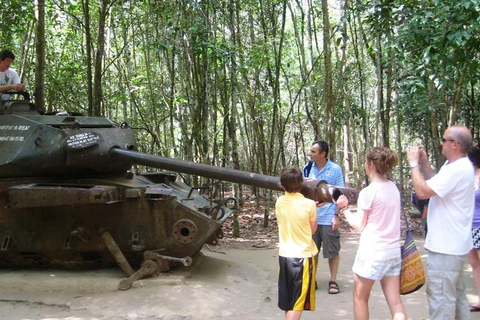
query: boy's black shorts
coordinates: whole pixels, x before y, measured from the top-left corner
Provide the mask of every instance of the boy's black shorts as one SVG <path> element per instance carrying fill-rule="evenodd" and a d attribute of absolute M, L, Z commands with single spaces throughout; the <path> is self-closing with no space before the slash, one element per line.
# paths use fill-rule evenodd
<path fill-rule="evenodd" d="M 301 311 L 302 310 L 315 310 L 315 289 L 316 267 L 315 259 L 313 257 L 307 258 L 290 258 L 279 256 L 279 267 L 278 290 L 279 299 L 278 304 L 279 308 L 284 311 L 293 310 Z"/>

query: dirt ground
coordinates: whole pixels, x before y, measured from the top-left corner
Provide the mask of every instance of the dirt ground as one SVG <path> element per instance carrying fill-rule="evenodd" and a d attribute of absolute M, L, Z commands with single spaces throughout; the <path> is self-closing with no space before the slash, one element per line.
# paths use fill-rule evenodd
<path fill-rule="evenodd" d="M 269 227 L 263 228 L 263 213 L 240 214 L 240 237 L 232 238 L 232 221 L 225 222 L 225 236 L 217 247 L 205 246 L 191 267 L 182 267 L 162 276 L 137 282 L 127 291 L 116 291 L 116 285 L 124 276 L 118 268 L 106 271 L 99 276 L 96 272 L 63 273 L 53 270 L 41 272 L 29 271 L 10 271 L 0 270 L 0 319 L 84 320 L 89 319 L 135 320 L 140 319 L 187 320 L 220 319 L 231 320 L 284 319 L 284 314 L 277 306 L 277 285 L 278 237 L 275 220 L 271 215 Z M 327 260 L 320 259 L 317 276 L 318 284 L 316 311 L 303 313 L 302 319 L 307 320 L 353 319 L 353 306 L 352 299 L 353 279 L 351 269 L 358 244 L 358 236 L 343 221 L 341 260 L 338 281 L 341 292 L 335 296 L 326 293 L 329 274 Z M 428 308 L 424 287 L 418 292 L 402 297 L 410 319 L 428 319 Z M 379 284 L 374 285 L 370 300 L 371 319 L 389 319 L 390 315 Z M 465 266 L 469 299 L 472 303 L 478 298 L 475 292 L 470 268 L 467 262 Z M 425 258 L 422 235 L 416 235 L 417 245 Z M 472 319 L 480 319 L 480 313 L 472 315 Z M 421 232 L 421 226 L 414 227 Z"/>
<path fill-rule="evenodd" d="M 185 320 L 221 319 L 228 320 L 284 319 L 284 314 L 277 306 L 277 265 L 278 253 L 274 243 L 262 240 L 260 249 L 257 242 L 251 242 L 247 239 L 237 239 L 235 242 L 214 247 L 205 246 L 192 267 L 172 271 L 168 276 L 177 280 L 159 281 L 155 279 L 146 279 L 137 283 L 128 291 L 107 290 L 102 292 L 90 292 L 83 287 L 77 290 L 74 286 L 57 291 L 55 285 L 39 284 L 33 288 L 18 288 L 17 292 L 1 288 L 5 283 L 0 271 L 0 319 L 84 320 L 89 319 L 136 320 L 142 319 Z M 328 266 L 325 259 L 320 260 L 317 277 L 319 284 L 316 300 L 316 311 L 303 312 L 302 320 L 316 320 L 353 319 L 353 309 L 352 296 L 353 280 L 351 267 L 358 243 L 358 234 L 342 235 L 341 262 L 338 279 L 341 293 L 334 295 L 327 294 Z M 402 298 L 410 319 L 428 319 L 428 308 L 424 287 L 416 292 Z M 370 303 L 371 319 L 389 319 L 390 315 L 379 284 L 376 283 L 371 294 Z M 477 300 L 470 271 L 466 263 L 467 288 L 468 297 L 471 302 Z M 66 275 L 72 280 L 81 277 L 88 281 L 100 282 L 83 273 Z M 119 269 L 109 272 L 109 278 L 121 279 Z M 419 237 L 416 242 L 424 255 L 423 242 Z M 16 274 L 18 279 L 32 275 L 25 272 Z M 472 315 L 472 319 L 480 319 L 480 313 Z M 53 270 L 48 276 L 61 276 Z M 42 278 L 34 274 L 35 279 Z"/>
<path fill-rule="evenodd" d="M 231 217 L 224 223 L 223 228 L 225 236 L 222 242 L 222 245 L 238 249 L 243 248 L 248 249 L 252 247 L 257 248 L 271 248 L 277 244 L 278 240 L 278 230 L 276 218 L 274 212 L 274 208 L 270 208 L 268 216 L 268 223 L 266 227 L 264 225 L 265 217 L 264 219 L 265 205 L 263 204 L 257 205 L 253 199 L 245 202 L 240 210 L 239 217 L 240 237 L 237 238 L 233 237 L 233 217 Z M 424 235 L 422 220 L 416 209 L 412 205 L 405 208 L 408 219 L 408 222 L 414 236 L 420 237 Z M 346 235 L 357 234 L 349 225 L 343 216 L 340 216 L 341 221 L 340 228 L 341 234 Z M 404 232 L 407 227 L 402 217 L 402 231 Z"/>

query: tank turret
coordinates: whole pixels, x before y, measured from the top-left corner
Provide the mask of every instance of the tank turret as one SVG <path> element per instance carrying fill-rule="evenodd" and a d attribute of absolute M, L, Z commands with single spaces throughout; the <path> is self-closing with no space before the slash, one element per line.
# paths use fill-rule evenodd
<path fill-rule="evenodd" d="M 9 100 L 0 102 L 0 267 L 46 267 L 71 268 L 102 267 L 118 264 L 128 277 L 119 285 L 120 289 L 128 289 L 136 279 L 158 273 L 178 264 L 189 265 L 194 255 L 206 244 L 215 244 L 223 236 L 221 226 L 233 211 L 229 208 L 223 207 L 202 195 L 199 191 L 178 180 L 176 172 L 193 174 L 213 179 L 251 185 L 281 191 L 280 178 L 151 155 L 137 152 L 133 131 L 126 123 L 118 124 L 104 117 L 90 117 L 69 113 L 39 113 L 29 101 L 28 94 L 22 93 L 24 100 Z M 302 191 L 307 197 L 320 201 L 334 201 L 341 194 L 346 194 L 352 204 L 356 202 L 357 190 L 332 186 L 320 181 L 306 181 Z M 133 163 L 170 171 L 154 173 L 135 174 L 130 171 Z M 134 268 L 141 265 L 135 273 Z"/>

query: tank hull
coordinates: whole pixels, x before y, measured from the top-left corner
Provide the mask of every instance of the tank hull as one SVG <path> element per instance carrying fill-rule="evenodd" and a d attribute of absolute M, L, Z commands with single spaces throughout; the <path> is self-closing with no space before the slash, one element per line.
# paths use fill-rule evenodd
<path fill-rule="evenodd" d="M 219 220 L 214 220 L 208 215 L 210 202 L 184 184 L 175 181 L 175 175 L 163 174 L 144 176 L 124 173 L 84 178 L 28 178 L 0 179 L 0 244 L 0 267 L 43 267 L 76 268 L 113 266 L 118 263 L 108 248 L 102 236 L 103 232 L 108 231 L 129 263 L 133 266 L 139 265 L 143 259 L 143 252 L 155 250 L 166 256 L 179 257 L 192 256 L 200 250 L 205 243 L 215 244 L 217 237 L 221 237 L 221 224 L 228 216 L 228 212 Z"/>

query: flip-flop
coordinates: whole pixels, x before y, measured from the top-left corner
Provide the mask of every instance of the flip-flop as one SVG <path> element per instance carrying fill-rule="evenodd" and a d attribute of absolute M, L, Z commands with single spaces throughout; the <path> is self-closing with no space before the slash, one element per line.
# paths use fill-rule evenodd
<path fill-rule="evenodd" d="M 334 281 L 329 281 L 328 286 L 329 284 L 328 293 L 331 294 L 338 294 L 340 292 L 338 284 Z"/>
<path fill-rule="evenodd" d="M 475 306 L 471 305 L 470 306 L 470 312 L 480 312 L 480 307 Z"/>

